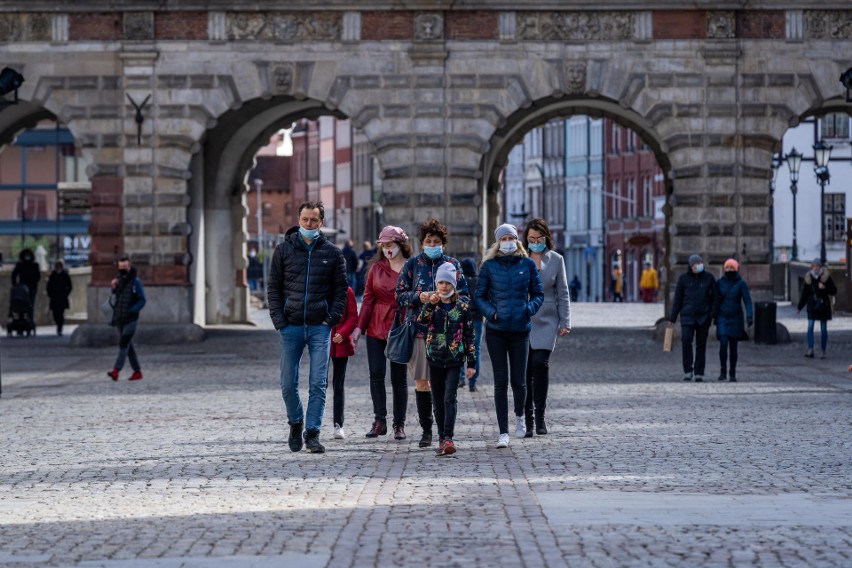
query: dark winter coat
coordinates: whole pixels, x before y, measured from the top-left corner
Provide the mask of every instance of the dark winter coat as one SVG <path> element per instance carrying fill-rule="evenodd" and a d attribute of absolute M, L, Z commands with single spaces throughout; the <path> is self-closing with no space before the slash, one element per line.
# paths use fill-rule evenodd
<path fill-rule="evenodd" d="M 469 368 L 476 368 L 476 359 L 474 337 L 474 330 L 470 313 L 470 300 L 466 297 L 459 297 L 457 300 L 449 303 L 439 302 L 435 304 L 428 302 L 423 306 L 417 319 L 418 323 L 427 329 L 426 338 L 426 358 L 430 365 L 437 367 L 453 367 L 465 365 Z"/>
<path fill-rule="evenodd" d="M 424 252 L 408 259 L 399 275 L 396 298 L 400 309 L 410 310 L 408 317 L 416 318 L 422 306 L 419 296 L 420 292 L 434 292 L 437 288 L 434 280 L 439 266 L 446 262 L 450 262 L 457 270 L 457 283 L 456 290 L 460 297 L 470 299 L 470 294 L 467 282 L 459 263 L 455 258 L 444 255 L 434 260 L 429 258 Z M 424 326 L 418 324 L 418 334 L 423 334 L 426 330 Z"/>
<path fill-rule="evenodd" d="M 359 259 L 357 254 L 354 249 L 347 244 L 343 247 L 342 252 L 345 260 L 347 273 L 355 273 L 357 270 Z"/>
<path fill-rule="evenodd" d="M 13 286 L 20 284 L 25 284 L 32 295 L 37 289 L 38 283 L 41 277 L 39 266 L 35 261 L 25 261 L 21 260 L 16 263 L 11 276 Z"/>
<path fill-rule="evenodd" d="M 475 299 L 482 314 L 485 318 L 487 328 L 499 331 L 521 333 L 531 331 L 531 318 L 541 307 L 543 300 L 543 289 L 538 270 L 533 260 L 521 255 L 500 255 L 485 261 L 480 270 Z"/>
<path fill-rule="evenodd" d="M 347 289 L 347 306 L 343 319 L 332 329 L 331 336 L 333 340 L 335 334 L 340 333 L 343 337 L 343 341 L 340 343 L 331 342 L 330 351 L 330 357 L 334 358 L 349 357 L 354 355 L 355 349 L 351 336 L 357 325 L 358 316 L 357 305 L 354 293 L 351 287 Z"/>
<path fill-rule="evenodd" d="M 146 303 L 144 288 L 141 281 L 137 276 L 136 268 L 131 267 L 126 276 L 119 273 L 116 277 L 119 282 L 112 292 L 113 296 L 111 300 L 113 307 L 113 316 L 111 324 L 119 327 L 138 320 L 140 312 Z"/>
<path fill-rule="evenodd" d="M 710 274 L 705 271 L 696 274 L 690 269 L 678 279 L 669 320 L 674 323 L 680 315 L 682 325 L 702 325 L 709 322 L 713 316 L 716 306 L 717 290 L 716 279 Z"/>
<path fill-rule="evenodd" d="M 717 331 L 717 337 L 726 336 L 737 340 L 745 337 L 745 331 L 742 307 L 745 303 L 746 318 L 749 323 L 753 321 L 753 306 L 748 286 L 737 272 L 724 274 L 717 282 L 717 307 L 715 312 Z M 733 278 L 727 274 L 734 274 Z"/>
<path fill-rule="evenodd" d="M 68 298 L 73 289 L 72 281 L 67 271 L 63 270 L 59 271 L 54 270 L 50 275 L 47 282 L 46 289 L 47 294 L 50 299 L 49 307 L 51 311 L 62 311 L 68 309 L 70 306 Z"/>
<path fill-rule="evenodd" d="M 308 245 L 303 240 L 296 226 L 286 232 L 286 238 L 276 247 L 269 271 L 267 292 L 270 314 L 275 329 L 279 330 L 288 325 L 318 325 L 324 322 L 333 327 L 341 320 L 346 309 L 348 284 L 346 274 L 344 257 L 339 249 L 331 243 L 321 234 Z"/>
<path fill-rule="evenodd" d="M 807 318 L 810 320 L 832 320 L 831 297 L 837 293 L 837 288 L 830 276 L 828 270 L 823 269 L 818 279 L 814 279 L 810 271 L 805 275 L 803 286 L 797 308 L 799 311 L 807 304 Z M 824 289 L 819 288 L 820 281 L 824 285 Z"/>

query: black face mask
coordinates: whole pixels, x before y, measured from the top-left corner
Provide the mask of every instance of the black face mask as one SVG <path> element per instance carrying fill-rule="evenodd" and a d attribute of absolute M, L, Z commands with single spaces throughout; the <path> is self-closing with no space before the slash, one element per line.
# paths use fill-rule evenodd
<path fill-rule="evenodd" d="M 125 269 L 120 269 L 119 272 L 121 276 L 127 276 L 129 272 L 129 270 Z"/>
<path fill-rule="evenodd" d="M 736 279 L 738 274 L 735 270 L 734 272 L 725 272 L 725 274 L 726 278 L 731 279 Z"/>

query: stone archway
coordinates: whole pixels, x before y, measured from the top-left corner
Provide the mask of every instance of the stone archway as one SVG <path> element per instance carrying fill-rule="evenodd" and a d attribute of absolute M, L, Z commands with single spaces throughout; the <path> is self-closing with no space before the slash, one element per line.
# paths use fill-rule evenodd
<path fill-rule="evenodd" d="M 243 272 L 247 265 L 246 248 L 246 174 L 252 167 L 253 156 L 274 132 L 302 118 L 314 119 L 324 115 L 344 116 L 340 113 L 330 110 L 320 101 L 281 96 L 248 101 L 237 109 L 228 111 L 216 119 L 216 124 L 206 132 L 198 151 L 193 157 L 189 184 L 190 204 L 188 211 L 189 222 L 192 227 L 189 245 L 194 262 L 190 269 L 190 281 L 193 285 L 193 303 L 194 323 L 200 325 L 249 321 L 248 304 L 249 292 L 245 285 Z"/>

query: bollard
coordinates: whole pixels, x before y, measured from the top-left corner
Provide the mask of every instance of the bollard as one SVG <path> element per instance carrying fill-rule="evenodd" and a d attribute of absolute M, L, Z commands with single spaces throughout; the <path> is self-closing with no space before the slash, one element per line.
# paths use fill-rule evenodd
<path fill-rule="evenodd" d="M 775 302 L 757 302 L 754 304 L 755 310 L 755 315 L 754 342 L 757 344 L 768 344 L 773 345 L 777 343 L 776 325 L 777 305 Z"/>

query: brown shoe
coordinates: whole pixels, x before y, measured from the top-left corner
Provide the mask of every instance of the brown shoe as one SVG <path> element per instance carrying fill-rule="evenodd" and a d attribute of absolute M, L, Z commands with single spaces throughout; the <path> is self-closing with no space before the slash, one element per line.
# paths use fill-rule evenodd
<path fill-rule="evenodd" d="M 385 421 L 377 420 L 374 421 L 370 431 L 366 435 L 367 438 L 375 438 L 379 436 L 387 435 L 387 424 Z"/>
<path fill-rule="evenodd" d="M 393 435 L 395 440 L 402 440 L 406 439 L 406 436 L 403 425 L 394 425 L 393 428 Z"/>

